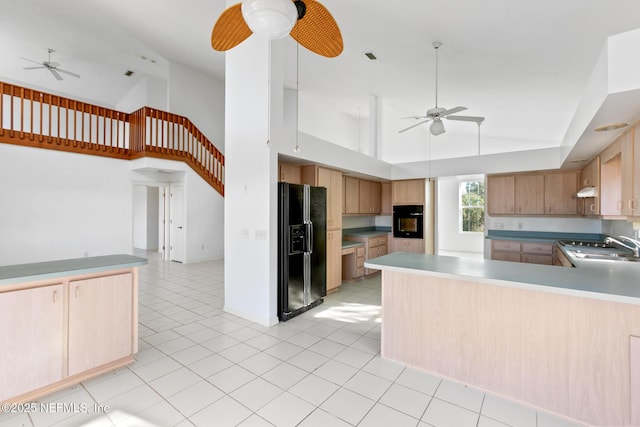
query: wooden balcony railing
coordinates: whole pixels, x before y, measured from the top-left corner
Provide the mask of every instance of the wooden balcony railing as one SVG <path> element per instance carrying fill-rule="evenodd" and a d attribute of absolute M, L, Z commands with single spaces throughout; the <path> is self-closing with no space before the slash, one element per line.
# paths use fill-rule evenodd
<path fill-rule="evenodd" d="M 224 194 L 224 156 L 201 131 L 185 117 L 145 107 L 129 114 L 42 92 L 6 83 L 0 82 L 0 143 L 5 143 L 131 160 L 145 156 L 185 162 L 223 196 Z"/>

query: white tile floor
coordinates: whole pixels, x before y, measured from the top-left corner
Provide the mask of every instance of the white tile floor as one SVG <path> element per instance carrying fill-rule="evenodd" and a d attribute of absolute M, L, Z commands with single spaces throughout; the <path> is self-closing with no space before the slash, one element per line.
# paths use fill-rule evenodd
<path fill-rule="evenodd" d="M 140 270 L 140 351 L 133 365 L 48 396 L 38 403 L 48 403 L 49 413 L 42 412 L 0 415 L 0 427 L 84 426 L 99 427 L 241 426 L 246 427 L 271 426 L 337 427 L 354 425 L 366 427 L 426 426 L 479 427 L 530 426 L 544 427 L 568 426 L 572 424 L 485 393 L 384 360 L 380 358 L 380 277 L 342 286 L 340 291 L 327 297 L 324 304 L 287 322 L 267 328 L 223 312 L 223 261 L 183 264 L 158 261 L 151 255 L 149 264 Z"/>

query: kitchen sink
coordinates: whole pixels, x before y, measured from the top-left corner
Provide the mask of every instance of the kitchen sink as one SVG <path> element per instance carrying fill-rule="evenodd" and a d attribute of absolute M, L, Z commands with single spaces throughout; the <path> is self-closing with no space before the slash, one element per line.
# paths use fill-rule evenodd
<path fill-rule="evenodd" d="M 635 262 L 640 261 L 640 258 L 625 254 L 617 253 L 610 253 L 606 254 L 602 253 L 582 253 L 578 252 L 573 254 L 574 257 L 579 259 L 590 260 L 615 261 L 619 261 L 623 262 L 628 261 Z"/>

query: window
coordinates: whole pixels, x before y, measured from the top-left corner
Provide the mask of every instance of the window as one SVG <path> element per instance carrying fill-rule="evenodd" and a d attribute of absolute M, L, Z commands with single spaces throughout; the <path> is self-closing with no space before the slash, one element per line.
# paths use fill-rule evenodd
<path fill-rule="evenodd" d="M 465 181 L 460 184 L 460 232 L 484 232 L 484 216 L 485 194 L 485 188 L 484 181 Z"/>

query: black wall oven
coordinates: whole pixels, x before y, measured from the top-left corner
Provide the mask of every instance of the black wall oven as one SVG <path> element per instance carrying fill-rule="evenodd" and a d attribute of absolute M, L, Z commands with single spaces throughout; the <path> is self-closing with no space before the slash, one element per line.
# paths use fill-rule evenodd
<path fill-rule="evenodd" d="M 424 224 L 423 217 L 423 205 L 399 205 L 393 207 L 393 236 L 400 238 L 412 238 L 423 239 L 423 228 Z"/>

